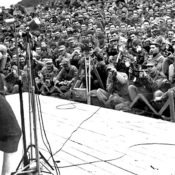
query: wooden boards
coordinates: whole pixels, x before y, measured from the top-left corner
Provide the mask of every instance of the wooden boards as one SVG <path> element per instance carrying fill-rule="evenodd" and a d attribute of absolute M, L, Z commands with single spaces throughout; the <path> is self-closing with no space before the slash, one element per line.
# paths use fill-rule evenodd
<path fill-rule="evenodd" d="M 171 174 L 175 173 L 175 168 L 174 164 L 175 160 L 175 141 L 174 137 L 175 133 L 175 124 L 173 123 L 131 114 L 122 112 L 74 102 L 51 97 L 41 96 L 37 96 L 37 104 L 40 99 L 42 115 L 47 136 L 50 143 L 55 160 L 60 161 L 58 165 L 60 168 L 61 175 L 68 175 L 72 174 L 81 175 L 128 175 L 137 174 L 142 175 Z M 27 139 L 29 144 L 29 116 L 28 93 L 23 94 L 24 102 L 25 115 L 27 135 Z M 20 112 L 18 95 L 11 95 L 7 97 L 14 110 L 20 122 Z M 38 127 L 38 134 L 40 150 L 49 161 L 53 165 L 48 152 L 42 141 L 39 126 Z M 21 154 L 21 145 L 17 154 Z"/>

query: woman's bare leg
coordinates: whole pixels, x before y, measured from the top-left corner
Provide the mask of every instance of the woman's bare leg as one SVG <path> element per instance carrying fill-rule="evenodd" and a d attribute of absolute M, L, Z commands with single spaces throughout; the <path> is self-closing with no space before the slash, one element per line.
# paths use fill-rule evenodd
<path fill-rule="evenodd" d="M 1 175 L 10 175 L 12 173 L 12 169 L 13 159 L 12 158 L 15 153 L 3 153 L 3 163 Z"/>

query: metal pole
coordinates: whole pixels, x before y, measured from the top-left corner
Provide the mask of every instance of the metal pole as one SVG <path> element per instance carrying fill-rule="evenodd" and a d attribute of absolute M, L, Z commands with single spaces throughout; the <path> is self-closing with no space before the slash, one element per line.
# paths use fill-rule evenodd
<path fill-rule="evenodd" d="M 88 88 L 89 90 L 88 85 L 88 76 L 87 65 L 87 61 L 85 56 L 85 74 L 86 78 L 85 76 L 86 80 L 86 88 L 87 98 L 87 102 L 88 104 L 88 100 L 89 96 L 88 98 L 89 92 Z"/>
<path fill-rule="evenodd" d="M 30 40 L 29 35 L 30 35 L 28 31 L 27 36 L 27 50 L 28 60 L 29 76 L 30 80 L 29 78 L 29 87 L 30 85 L 29 93 L 31 93 L 31 103 L 33 118 L 33 124 L 34 136 L 35 148 L 36 164 L 36 168 L 37 172 L 39 175 L 41 174 L 40 167 L 39 151 L 38 144 L 37 126 L 37 124 L 36 110 L 35 95 L 35 88 L 33 82 L 32 72 L 31 61 L 31 57 Z"/>
<path fill-rule="evenodd" d="M 89 56 L 89 77 L 88 75 L 89 79 L 89 94 L 91 90 L 91 56 Z M 88 93 L 88 104 L 91 104 L 91 97 Z"/>
<path fill-rule="evenodd" d="M 24 112 L 23 100 L 22 89 L 22 79 L 20 71 L 20 63 L 19 58 L 18 47 L 16 30 L 16 26 L 14 23 L 14 28 L 15 32 L 14 30 L 15 38 L 15 42 L 16 54 L 17 58 L 18 74 L 18 80 L 19 92 L 20 106 L 21 122 L 22 133 L 23 143 L 23 151 L 24 149 L 23 162 L 24 166 L 26 166 L 30 163 L 29 162 L 27 155 L 26 137 L 25 127 Z"/>

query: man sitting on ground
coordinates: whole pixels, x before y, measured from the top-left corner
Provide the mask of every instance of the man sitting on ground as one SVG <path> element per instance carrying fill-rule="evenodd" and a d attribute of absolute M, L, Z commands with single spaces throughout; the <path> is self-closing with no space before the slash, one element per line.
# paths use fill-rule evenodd
<path fill-rule="evenodd" d="M 104 90 L 99 88 L 97 91 L 97 97 L 101 103 L 103 103 L 104 106 L 109 108 L 118 109 L 117 106 L 118 105 L 122 103 L 128 103 L 129 101 L 128 91 L 128 87 L 129 83 L 127 74 L 126 73 L 117 71 L 114 67 L 110 67 L 108 70 L 108 75 L 107 79 L 106 88 L 107 91 Z"/>
<path fill-rule="evenodd" d="M 64 59 L 63 59 L 60 65 L 62 66 L 62 67 L 59 73 L 54 80 L 55 87 L 54 85 L 55 90 L 59 93 L 59 95 L 63 98 L 70 98 L 70 91 L 69 91 L 73 82 L 75 81 L 75 77 L 76 78 L 78 73 L 78 69 L 74 66 L 70 64 L 70 60 L 66 58 Z"/>
<path fill-rule="evenodd" d="M 54 87 L 54 83 L 53 81 L 54 77 L 56 77 L 58 73 L 58 69 L 54 66 L 52 59 L 48 59 L 45 61 L 45 65 L 40 72 L 39 75 L 40 78 L 37 77 L 35 80 L 36 80 L 36 86 L 37 90 L 43 94 L 44 95 L 51 95 Z"/>

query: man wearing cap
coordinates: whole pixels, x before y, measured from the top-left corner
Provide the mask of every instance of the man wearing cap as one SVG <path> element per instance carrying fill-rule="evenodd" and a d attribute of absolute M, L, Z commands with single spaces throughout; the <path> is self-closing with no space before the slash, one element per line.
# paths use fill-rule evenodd
<path fill-rule="evenodd" d="M 77 67 L 78 69 L 79 67 L 79 61 L 80 61 L 82 56 L 81 49 L 80 47 L 78 47 L 74 48 L 74 51 L 72 52 L 70 61 L 71 65 L 73 65 Z"/>
<path fill-rule="evenodd" d="M 58 75 L 54 78 L 55 90 L 56 91 L 59 93 L 62 93 L 60 94 L 62 97 L 69 98 L 70 98 L 69 90 L 70 90 L 72 84 L 75 80 L 77 76 L 78 72 L 77 68 L 74 66 L 70 64 L 70 60 L 67 58 L 66 58 L 62 60 L 61 64 L 60 64 L 62 68 L 61 69 L 61 70 Z"/>
<path fill-rule="evenodd" d="M 51 56 L 50 54 L 47 46 L 46 43 L 44 44 L 45 43 L 41 44 L 41 51 L 40 56 L 41 54 L 41 59 L 47 58 Z"/>
<path fill-rule="evenodd" d="M 59 50 L 59 55 L 57 59 L 55 60 L 56 66 L 59 70 L 60 68 L 60 64 L 63 59 L 67 58 L 71 58 L 71 56 L 68 52 L 67 54 L 66 46 L 65 45 L 61 45 L 60 44 L 59 48 L 58 52 Z"/>
<path fill-rule="evenodd" d="M 111 21 L 111 17 L 109 13 L 106 13 L 105 16 L 105 25 L 108 25 Z"/>
<path fill-rule="evenodd" d="M 54 66 L 52 59 L 48 59 L 50 58 L 46 59 L 45 60 L 45 65 L 39 73 L 38 74 L 39 78 L 40 79 L 36 78 L 36 82 L 37 90 L 41 92 L 44 95 L 51 95 L 53 88 L 54 84 L 53 81 L 54 77 L 56 77 L 58 73 L 58 69 Z"/>
<path fill-rule="evenodd" d="M 166 76 L 155 67 L 154 63 L 149 62 L 146 66 L 147 66 L 147 68 L 146 70 L 142 70 L 139 72 L 138 81 L 136 85 L 134 81 L 134 83 L 133 85 L 129 85 L 128 89 L 129 93 L 129 95 L 132 102 L 139 93 L 140 93 L 144 95 L 148 100 L 149 101 L 151 101 L 153 98 L 154 92 L 158 90 L 165 92 L 170 88 L 170 83 L 167 79 Z"/>
<path fill-rule="evenodd" d="M 123 7 L 121 13 L 120 17 L 122 22 L 126 22 L 124 23 L 128 22 L 128 11 L 126 7 Z"/>
<path fill-rule="evenodd" d="M 119 52 L 119 36 L 118 35 L 114 37 L 113 36 L 110 40 L 110 42 L 106 47 L 106 51 L 108 55 L 109 56 L 113 56 L 118 54 Z"/>
<path fill-rule="evenodd" d="M 160 47 L 159 43 L 153 42 L 155 43 L 151 43 L 150 50 L 150 54 L 151 58 L 148 58 L 144 63 L 147 68 L 146 70 L 141 70 L 138 78 L 140 83 L 136 85 L 130 85 L 128 88 L 130 99 L 133 101 L 137 95 L 139 93 L 143 94 L 148 100 L 152 100 L 154 92 L 158 90 L 167 91 L 170 87 L 170 83 L 165 75 L 163 71 L 163 61 L 166 59 L 161 55 L 160 51 Z"/>
<path fill-rule="evenodd" d="M 160 42 L 159 44 L 157 40 L 153 42 L 152 42 L 150 46 L 150 57 L 146 60 L 146 64 L 151 62 L 152 63 L 153 63 L 157 70 L 164 73 L 163 70 L 163 62 L 165 59 L 163 55 L 161 53 L 161 47 Z"/>

